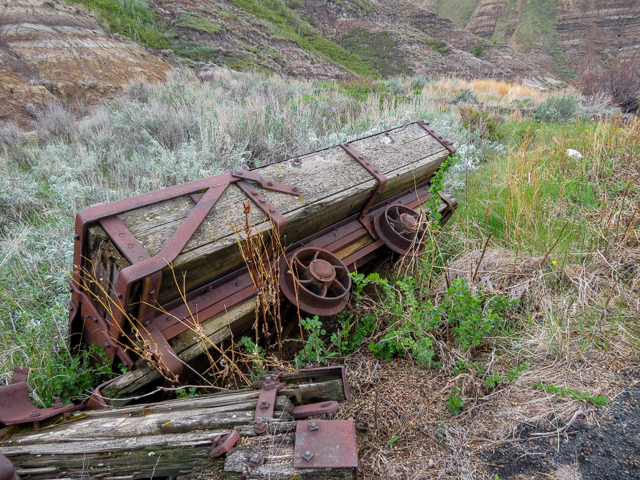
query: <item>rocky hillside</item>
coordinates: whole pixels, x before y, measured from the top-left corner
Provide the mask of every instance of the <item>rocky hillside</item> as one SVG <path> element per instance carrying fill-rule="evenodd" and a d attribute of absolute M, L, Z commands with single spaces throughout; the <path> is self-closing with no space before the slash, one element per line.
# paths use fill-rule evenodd
<path fill-rule="evenodd" d="M 640 64 L 640 3 L 636 0 L 439 0 L 425 0 L 425 7 L 453 19 L 457 24 L 474 34 L 498 44 L 505 44 L 522 53 L 538 52 L 538 55 L 550 55 L 558 64 L 558 73 L 569 76 L 605 66 L 613 59 L 632 62 L 636 65 Z"/>
<path fill-rule="evenodd" d="M 0 122 L 11 119 L 23 128 L 28 128 L 42 106 L 59 98 L 73 108 L 82 108 L 82 104 L 92 104 L 118 94 L 124 85 L 141 76 L 154 80 L 164 79 L 171 65 L 160 56 L 139 46 L 107 33 L 94 18 L 75 7 L 61 2 L 38 0 L 0 0 Z"/>
<path fill-rule="evenodd" d="M 422 74 L 429 77 L 450 75 L 465 78 L 491 77 L 503 79 L 528 79 L 533 82 L 555 81 L 549 77 L 550 63 L 545 55 L 525 55 L 504 44 L 497 45 L 416 4 L 401 0 L 48 0 L 0 0 L 0 122 L 16 119 L 22 128 L 28 128 L 44 104 L 59 99 L 76 109 L 114 96 L 135 78 L 163 79 L 172 64 L 182 63 L 195 68 L 212 63 L 238 70 L 260 70 L 274 72 L 286 77 L 347 81 L 365 77 L 381 77 L 400 74 Z"/>

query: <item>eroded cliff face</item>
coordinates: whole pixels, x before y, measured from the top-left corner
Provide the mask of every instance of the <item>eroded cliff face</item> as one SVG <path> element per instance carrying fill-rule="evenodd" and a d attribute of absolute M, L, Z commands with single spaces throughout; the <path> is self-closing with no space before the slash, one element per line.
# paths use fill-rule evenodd
<path fill-rule="evenodd" d="M 59 99 L 71 106 L 81 103 L 93 104 L 121 93 L 123 87 L 138 78 L 146 78 L 151 81 L 163 80 L 171 66 L 167 61 L 137 45 L 120 40 L 110 35 L 89 15 L 71 6 L 43 0 L 0 0 L 0 121 L 10 119 L 16 121 L 21 128 L 29 128 L 33 121 L 33 114 L 38 107 Z"/>
<path fill-rule="evenodd" d="M 640 2 L 633 0 L 479 0 L 466 26 L 467 30 L 479 36 L 499 43 L 503 42 L 520 52 L 528 53 L 535 49 L 546 52 L 553 56 L 561 68 L 566 67 L 579 75 L 593 68 L 601 68 L 613 59 L 633 62 L 640 66 Z"/>

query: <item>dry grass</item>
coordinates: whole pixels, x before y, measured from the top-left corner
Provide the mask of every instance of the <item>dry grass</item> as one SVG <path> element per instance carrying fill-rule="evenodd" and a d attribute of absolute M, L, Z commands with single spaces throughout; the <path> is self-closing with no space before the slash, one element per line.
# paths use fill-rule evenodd
<path fill-rule="evenodd" d="M 506 106 L 512 102 L 526 97 L 531 99 L 535 105 L 539 104 L 548 99 L 550 95 L 547 91 L 535 88 L 522 83 L 500 81 L 489 79 L 485 79 L 469 81 L 456 79 L 445 79 L 432 84 L 423 90 L 423 96 L 430 97 L 454 97 L 463 90 L 469 90 L 476 94 L 480 102 L 484 104 Z"/>

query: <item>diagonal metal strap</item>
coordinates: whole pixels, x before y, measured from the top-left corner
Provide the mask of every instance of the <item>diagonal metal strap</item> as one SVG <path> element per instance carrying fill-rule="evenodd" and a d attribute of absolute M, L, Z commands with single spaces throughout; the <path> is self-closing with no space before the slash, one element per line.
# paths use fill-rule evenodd
<path fill-rule="evenodd" d="M 360 221 L 375 240 L 378 237 L 370 220 L 366 216 L 366 215 L 373 204 L 382 191 L 387 182 L 386 176 L 380 171 L 359 152 L 352 146 L 347 143 L 340 144 L 344 151 L 353 158 L 371 174 L 378 181 L 378 185 L 363 208 L 360 215 Z"/>

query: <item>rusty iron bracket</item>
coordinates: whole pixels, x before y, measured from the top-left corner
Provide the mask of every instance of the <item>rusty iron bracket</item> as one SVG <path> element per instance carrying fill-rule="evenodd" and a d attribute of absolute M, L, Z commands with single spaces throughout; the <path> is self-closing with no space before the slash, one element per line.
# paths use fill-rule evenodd
<path fill-rule="evenodd" d="M 0 480 L 20 480 L 20 477 L 15 473 L 15 469 L 11 461 L 4 455 L 0 454 Z"/>
<path fill-rule="evenodd" d="M 224 435 L 217 435 L 211 438 L 214 447 L 210 454 L 210 457 L 215 458 L 229 452 L 233 447 L 240 437 L 239 431 L 234 429 L 231 433 Z"/>
<path fill-rule="evenodd" d="M 378 181 L 378 185 L 368 200 L 360 214 L 359 220 L 365 227 L 372 237 L 377 241 L 378 237 L 370 220 L 366 216 L 370 208 L 382 191 L 387 182 L 386 176 L 381 172 L 377 168 L 364 158 L 365 157 L 352 146 L 347 143 L 343 143 L 339 146 L 370 173 Z"/>
<path fill-rule="evenodd" d="M 354 422 L 342 420 L 316 420 L 308 421 L 297 421 L 295 439 L 294 462 L 294 469 L 325 469 L 358 468 L 358 456 L 356 430 Z"/>
<path fill-rule="evenodd" d="M 274 411 L 277 394 L 277 392 L 285 386 L 285 383 L 279 381 L 278 379 L 270 375 L 266 376 L 259 394 L 255 415 L 255 418 L 273 418 Z"/>
<path fill-rule="evenodd" d="M 28 384 L 24 381 L 18 381 L 5 386 L 0 387 L 0 422 L 6 425 L 13 425 L 25 423 L 33 423 L 34 429 L 39 430 L 40 422 L 61 414 L 66 416 L 67 413 L 85 408 L 84 405 L 77 406 L 72 404 L 65 406 L 57 396 L 52 408 L 38 409 L 30 402 Z M 17 374 L 19 380 L 24 369 Z"/>
<path fill-rule="evenodd" d="M 14 371 L 10 383 L 13 384 L 22 382 L 26 382 L 28 376 L 29 368 L 24 368 L 14 367 Z"/>
<path fill-rule="evenodd" d="M 236 184 L 254 204 L 273 221 L 274 226 L 279 236 L 283 234 L 287 224 L 287 220 L 273 205 L 268 202 L 264 196 L 260 194 L 258 190 L 245 181 L 241 181 Z"/>
<path fill-rule="evenodd" d="M 426 131 L 430 135 L 436 140 L 445 148 L 450 152 L 450 157 L 456 153 L 457 149 L 453 146 L 453 142 L 449 140 L 445 139 L 437 133 L 431 128 L 429 126 L 429 122 L 424 121 L 422 120 L 415 122 Z"/>
<path fill-rule="evenodd" d="M 443 191 L 438 191 L 438 194 L 444 203 L 444 208 L 440 208 L 439 212 L 441 215 L 440 221 L 440 225 L 443 226 L 446 224 L 457 208 L 459 202 L 454 198 L 447 196 Z"/>
<path fill-rule="evenodd" d="M 238 169 L 233 168 L 232 173 L 233 177 L 241 179 L 253 181 L 260 184 L 262 188 L 290 195 L 300 196 L 302 194 L 297 187 L 266 180 L 256 172 Z"/>
<path fill-rule="evenodd" d="M 307 418 L 311 416 L 315 416 L 333 413 L 337 412 L 339 408 L 339 403 L 336 401 L 327 401 L 316 403 L 296 406 L 293 410 L 294 414 L 294 419 L 302 419 Z"/>

